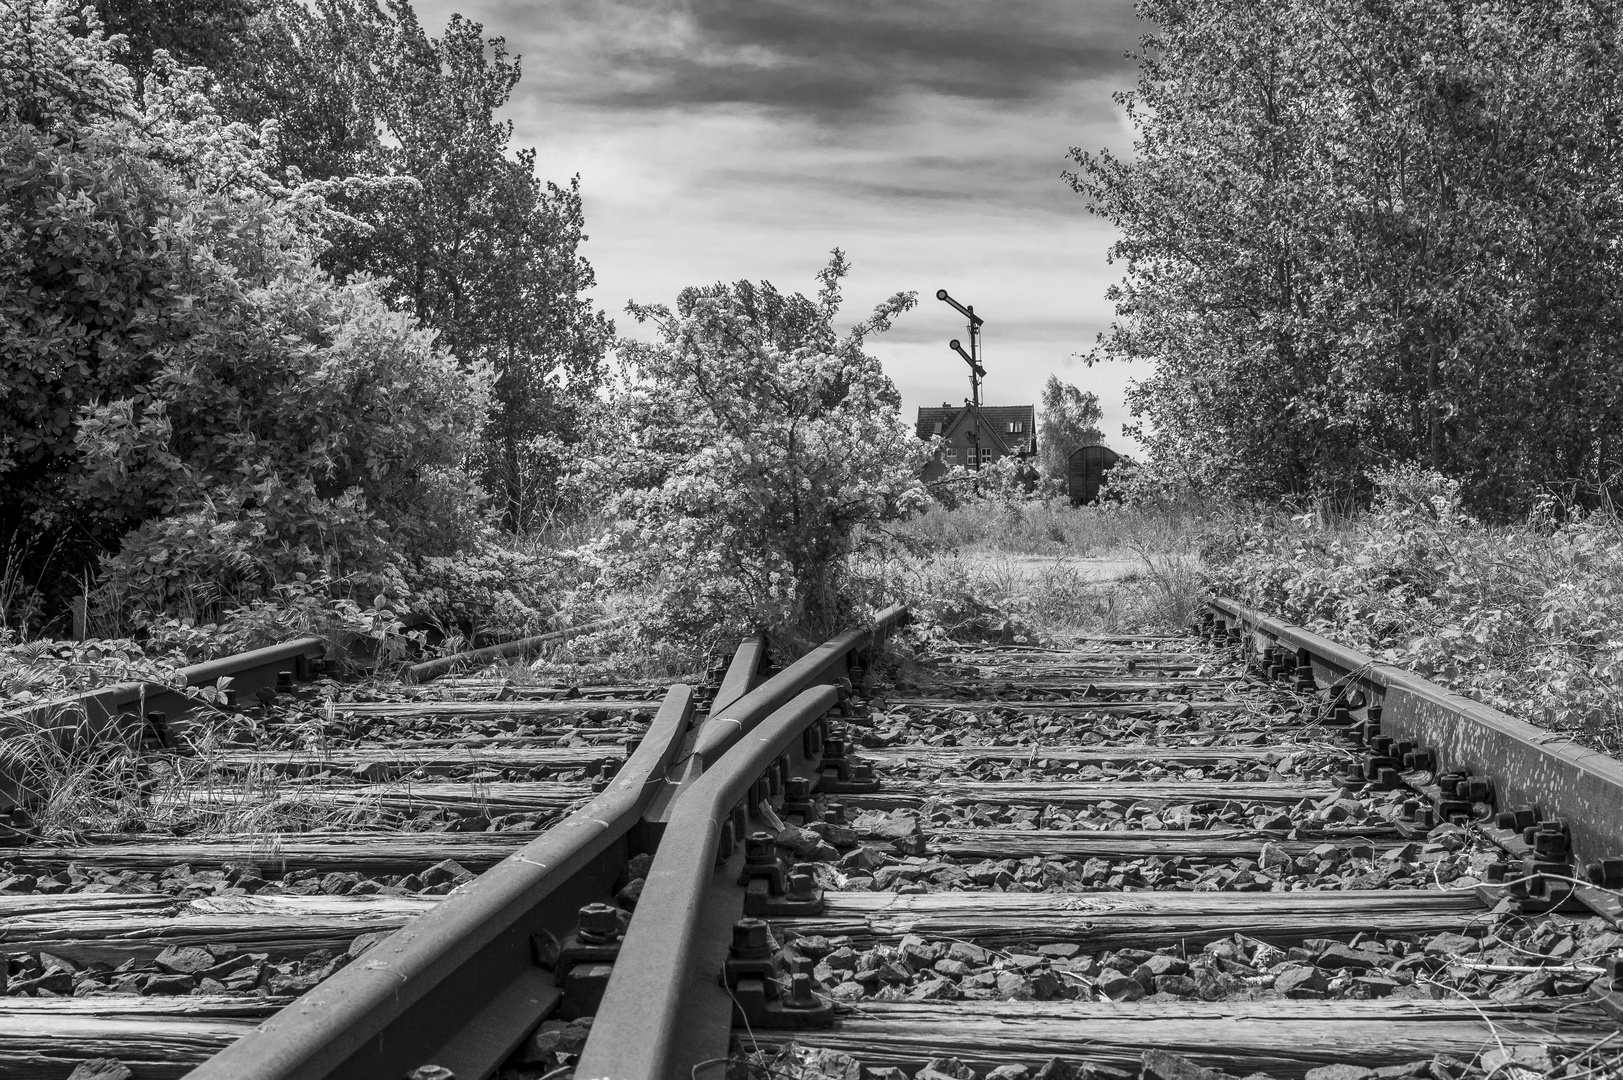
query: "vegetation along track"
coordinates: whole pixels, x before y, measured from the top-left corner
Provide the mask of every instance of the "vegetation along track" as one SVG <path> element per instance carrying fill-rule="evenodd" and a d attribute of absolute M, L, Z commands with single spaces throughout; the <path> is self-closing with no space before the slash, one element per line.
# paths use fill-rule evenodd
<path fill-rule="evenodd" d="M 267 886 L 266 859 L 168 843 L 11 852 L 13 877 L 72 862 L 78 866 L 8 919 L 6 948 L 41 969 L 12 987 L 142 989 L 144 995 L 9 998 L 4 1075 L 56 1076 L 72 1057 L 122 1056 L 140 1076 L 177 1075 L 248 1030 L 195 1077 L 599 1077 L 785 1076 L 1046 1077 L 1137 1075 L 1212 1080 L 1212 1073 L 1400 1077 L 1603 1075 L 1619 1055 L 1619 904 L 1623 766 L 1549 744 L 1547 734 L 1252 612 L 1219 602 L 1196 635 L 937 649 L 885 681 L 863 662 L 864 649 L 902 617 L 896 608 L 767 677 L 760 640 L 742 645 L 706 714 L 686 686 L 619 704 L 509 701 L 495 733 L 457 730 L 490 706 L 473 683 L 452 684 L 429 721 L 397 701 L 353 710 L 357 744 L 222 753 L 220 767 L 324 773 L 299 784 L 332 795 L 405 766 L 421 772 L 407 794 L 373 794 L 374 813 L 467 819 L 471 804 L 527 815 L 517 833 L 427 831 L 281 842 L 289 875 Z M 637 739 L 635 752 L 595 797 L 578 775 L 595 764 L 567 741 Z M 97 872 L 236 860 L 225 874 L 170 873 L 134 897 Z M 562 708 L 628 709 L 620 729 L 558 734 Z M 139 903 L 204 905 L 145 923 Z M 576 779 L 507 779 L 512 770 L 575 770 Z M 514 802 L 547 786 L 575 785 L 548 804 Z M 24 941 L 15 930 L 33 918 L 62 929 Z M 476 776 L 458 756 L 483 739 Z M 261 1021 L 322 976 L 292 1007 Z"/>

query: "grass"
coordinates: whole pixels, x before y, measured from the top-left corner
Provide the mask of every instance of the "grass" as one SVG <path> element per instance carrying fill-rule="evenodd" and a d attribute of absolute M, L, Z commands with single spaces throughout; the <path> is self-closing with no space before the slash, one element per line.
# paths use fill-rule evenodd
<path fill-rule="evenodd" d="M 1117 505 L 1072 506 L 1063 498 L 1026 502 L 986 499 L 951 509 L 936 505 L 895 527 L 895 534 L 941 550 L 1084 558 L 1115 557 L 1189 549 L 1191 539 L 1206 527 L 1215 509 L 1194 501 L 1129 508 Z"/>
<path fill-rule="evenodd" d="M 1056 640 L 1091 634 L 1177 631 L 1188 627 L 1204 598 L 1198 559 L 1201 538 L 1210 518 L 1204 507 L 1184 505 L 1139 508 L 1071 506 L 1063 500 L 1021 503 L 987 500 L 951 509 L 934 508 L 899 525 L 892 534 L 910 554 L 860 568 L 861 577 L 898 594 L 952 638 L 1005 636 L 1005 623 L 1014 635 Z"/>
<path fill-rule="evenodd" d="M 1389 474 L 1371 511 L 1353 516 L 1273 513 L 1235 523 L 1227 534 L 1210 537 L 1204 555 L 1205 573 L 1217 591 L 1399 666 L 1534 724 L 1566 733 L 1585 746 L 1616 753 L 1623 749 L 1623 520 L 1612 510 L 1576 514 L 1548 505 L 1520 522 L 1486 523 L 1462 512 L 1456 486 L 1436 475 L 1407 470 Z"/>
<path fill-rule="evenodd" d="M 219 758 L 246 718 L 199 709 L 184 739 L 188 745 L 176 755 L 149 755 L 120 739 L 71 730 L 86 719 L 70 712 L 49 725 L 31 724 L 23 717 L 8 717 L 5 739 L 0 740 L 0 775 L 19 790 L 36 835 L 61 842 L 90 834 L 150 833 L 198 836 L 375 827 L 386 817 L 370 806 L 339 806 L 301 801 L 290 779 L 269 765 L 226 769 Z"/>

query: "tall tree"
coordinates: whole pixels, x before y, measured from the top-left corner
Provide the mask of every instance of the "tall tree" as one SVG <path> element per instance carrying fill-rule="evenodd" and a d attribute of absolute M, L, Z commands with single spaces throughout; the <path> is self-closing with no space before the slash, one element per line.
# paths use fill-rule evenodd
<path fill-rule="evenodd" d="M 441 36 L 428 36 L 407 0 L 321 0 L 311 8 L 294 0 L 276 0 L 254 31 L 264 44 L 257 74 L 233 92 L 241 113 L 279 120 L 285 162 L 307 177 L 335 182 L 327 196 L 364 226 L 335 236 L 323 262 L 341 280 L 364 274 L 384 277 L 387 296 L 439 331 L 444 344 L 465 361 L 491 363 L 498 377 L 480 463 L 488 486 L 501 497 L 510 526 L 526 526 L 556 493 L 563 448 L 585 437 L 603 378 L 614 325 L 585 297 L 596 278 L 579 248 L 586 239 L 579 179 L 564 186 L 540 181 L 533 148 L 510 153 L 512 123 L 497 118 L 520 79 L 520 66 L 500 38 L 485 39 L 481 25 L 453 15 Z M 391 177 L 398 182 L 354 191 L 341 183 L 347 176 Z"/>
<path fill-rule="evenodd" d="M 1103 434 L 1097 426 L 1103 413 L 1096 394 L 1082 391 L 1051 374 L 1044 387 L 1038 425 L 1038 458 L 1042 474 L 1061 481 L 1066 477 L 1069 455 L 1079 447 L 1103 442 Z"/>
<path fill-rule="evenodd" d="M 234 77 L 256 51 L 248 31 L 252 18 L 261 11 L 266 0 L 94 0 L 91 4 L 107 37 L 118 39 L 111 58 L 131 73 L 134 97 L 140 100 L 144 79 L 153 72 L 155 55 L 160 49 L 178 64 L 203 67 L 226 77 Z"/>
<path fill-rule="evenodd" d="M 105 551 L 102 596 L 109 611 L 128 616 L 189 605 L 193 615 L 263 593 L 298 572 L 367 578 L 372 597 L 412 556 L 450 551 L 478 511 L 480 492 L 463 467 L 476 445 L 489 395 L 489 368 L 459 363 L 410 315 L 387 308 L 375 283 L 337 284 L 314 263 L 331 216 L 321 198 L 278 181 L 268 149 L 273 129 L 254 130 L 221 116 L 207 100 L 207 73 L 156 60 L 141 101 L 111 42 L 67 0 L 18 0 L 15 19 L 0 24 L 0 242 L 0 521 L 0 547 L 39 540 L 55 565 L 32 571 L 57 580 L 53 607 Z"/>
<path fill-rule="evenodd" d="M 1125 280 L 1112 292 L 1120 316 L 1093 356 L 1151 362 L 1155 372 L 1129 393 L 1144 438 L 1160 462 L 1194 480 L 1250 495 L 1358 493 L 1375 466 L 1414 459 L 1458 475 L 1477 508 L 1514 510 L 1551 482 L 1604 483 L 1616 466 L 1623 425 L 1623 385 L 1611 360 L 1623 342 L 1623 84 L 1617 8 L 1604 0 L 1334 0 L 1266 4 L 1251 0 L 1142 0 L 1138 11 L 1159 29 L 1145 41 L 1136 91 L 1119 96 L 1139 134 L 1131 159 L 1075 151 L 1074 187 L 1123 232 L 1113 256 L 1126 264 Z"/>

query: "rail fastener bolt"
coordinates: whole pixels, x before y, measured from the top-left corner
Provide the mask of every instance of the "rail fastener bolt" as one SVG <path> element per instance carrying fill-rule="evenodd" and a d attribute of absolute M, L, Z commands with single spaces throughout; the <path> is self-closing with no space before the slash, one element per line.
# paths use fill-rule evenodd
<path fill-rule="evenodd" d="M 1404 756 L 1404 765 L 1409 771 L 1430 772 L 1436 772 L 1438 765 L 1438 760 L 1435 751 L 1424 747 L 1417 747 L 1407 752 Z"/>
<path fill-rule="evenodd" d="M 814 991 L 814 981 L 810 973 L 796 972 L 790 976 L 789 990 L 784 1000 L 784 1007 L 794 1009 L 816 1009 L 821 1004 Z"/>
<path fill-rule="evenodd" d="M 618 936 L 620 928 L 619 919 L 619 909 L 611 904 L 597 902 L 581 906 L 578 913 L 577 934 L 578 940 L 584 944 L 606 944 L 615 940 Z"/>
<path fill-rule="evenodd" d="M 405 1075 L 405 1080 L 456 1080 L 456 1074 L 448 1068 L 435 1064 L 426 1064 L 415 1068 Z"/>
<path fill-rule="evenodd" d="M 785 893 L 787 900 L 799 902 L 815 901 L 821 897 L 809 864 L 799 864 L 788 877 Z"/>
<path fill-rule="evenodd" d="M 809 823 L 818 820 L 818 808 L 815 800 L 812 781 L 804 777 L 791 777 L 786 781 L 781 813 L 784 818 L 800 824 Z"/>
<path fill-rule="evenodd" d="M 1584 876 L 1593 885 L 1613 889 L 1623 888 L 1623 858 L 1608 858 L 1586 863 Z"/>
<path fill-rule="evenodd" d="M 748 917 L 734 922 L 732 933 L 732 940 L 729 951 L 730 959 L 740 961 L 758 961 L 771 959 L 772 947 L 769 923 L 764 919 Z"/>
<path fill-rule="evenodd" d="M 757 831 L 749 834 L 745 841 L 745 857 L 747 866 L 756 867 L 774 866 L 778 864 L 778 859 L 775 839 L 772 833 L 764 831 Z"/>
<path fill-rule="evenodd" d="M 1314 670 L 1310 662 L 1306 663 L 1299 663 L 1295 669 L 1296 686 L 1297 692 L 1312 693 L 1317 687 Z"/>

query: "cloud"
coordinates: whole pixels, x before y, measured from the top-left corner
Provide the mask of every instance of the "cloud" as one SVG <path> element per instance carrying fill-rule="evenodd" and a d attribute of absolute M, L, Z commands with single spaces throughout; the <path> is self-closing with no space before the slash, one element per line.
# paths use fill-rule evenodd
<path fill-rule="evenodd" d="M 528 93 L 544 91 L 547 99 L 608 108 L 670 110 L 718 105 L 745 105 L 846 124 L 856 112 L 884 113 L 911 93 L 1009 103 L 1043 97 L 1064 84 L 1118 74 L 1140 31 L 1129 4 L 1112 0 L 1029 0 L 1016 4 L 990 4 L 980 0 L 695 0 L 685 3 L 626 0 L 558 0 L 546 5 L 507 3 L 490 8 L 490 26 L 526 56 Z"/>

